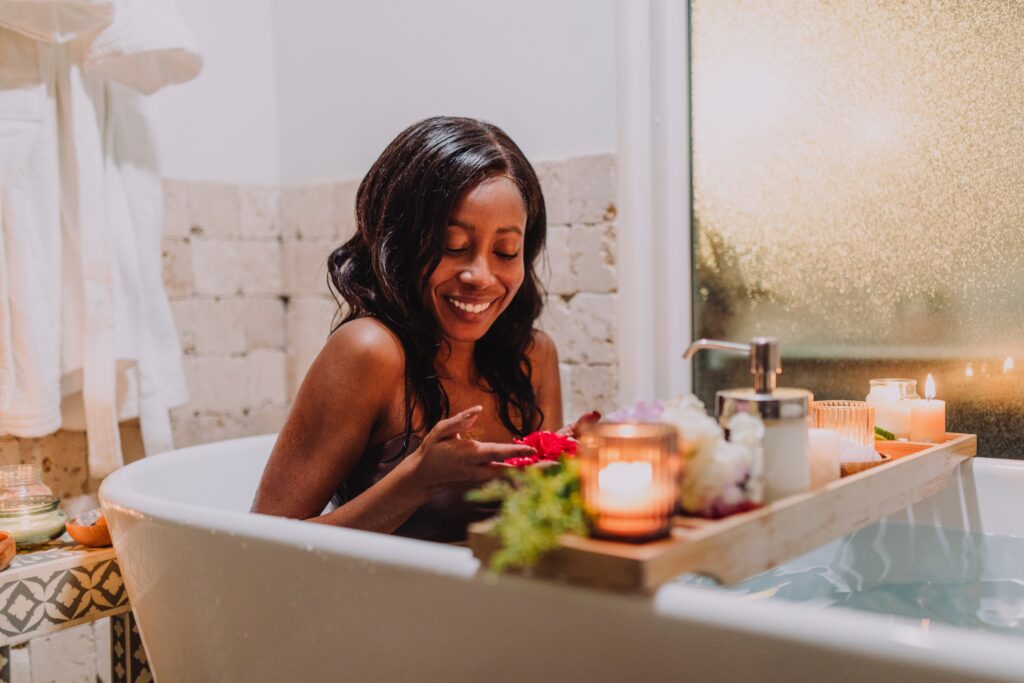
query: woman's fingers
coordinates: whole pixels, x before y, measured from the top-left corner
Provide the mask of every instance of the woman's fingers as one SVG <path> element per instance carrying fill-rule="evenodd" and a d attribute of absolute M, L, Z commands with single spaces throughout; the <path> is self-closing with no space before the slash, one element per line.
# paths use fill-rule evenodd
<path fill-rule="evenodd" d="M 574 422 L 559 429 L 557 433 L 564 436 L 576 437 L 580 436 L 581 429 L 584 425 L 600 421 L 601 415 L 600 411 L 592 410 L 582 415 Z"/>
<path fill-rule="evenodd" d="M 531 455 L 536 452 L 532 447 L 519 444 L 502 444 L 483 442 L 476 442 L 475 453 L 478 457 L 479 462 L 485 463 L 503 460 L 511 457 Z"/>
<path fill-rule="evenodd" d="M 456 437 L 459 432 L 470 427 L 482 411 L 483 407 L 478 405 L 467 409 L 449 418 L 439 421 L 429 433 L 428 438 L 437 441 Z"/>

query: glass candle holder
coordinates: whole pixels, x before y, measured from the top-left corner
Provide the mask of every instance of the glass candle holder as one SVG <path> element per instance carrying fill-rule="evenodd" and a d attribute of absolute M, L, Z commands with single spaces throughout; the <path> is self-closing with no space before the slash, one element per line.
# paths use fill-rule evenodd
<path fill-rule="evenodd" d="M 18 499 L 0 500 L 0 528 L 9 531 L 14 538 L 18 548 L 28 547 L 54 539 L 64 533 L 67 514 L 58 508 L 59 500 L 52 496 L 41 495 Z"/>
<path fill-rule="evenodd" d="M 833 430 L 842 438 L 854 444 L 874 450 L 875 407 L 864 401 L 830 400 L 826 401 L 815 401 L 811 408 L 811 420 L 813 428 Z"/>
<path fill-rule="evenodd" d="M 639 542 L 666 536 L 670 531 L 672 513 L 677 499 L 679 457 L 677 445 L 678 431 L 674 426 L 655 423 L 599 423 L 587 426 L 580 438 L 581 485 L 584 501 L 592 515 L 594 536 Z"/>
<path fill-rule="evenodd" d="M 869 392 L 866 398 L 866 402 L 874 406 L 876 410 L 875 418 L 877 426 L 893 433 L 896 438 L 907 438 L 910 434 L 910 418 L 911 406 L 909 402 L 920 398 L 917 392 L 917 381 L 912 379 L 898 378 L 883 378 L 869 380 Z"/>
<path fill-rule="evenodd" d="M 15 465 L 0 465 L 0 501 L 4 500 L 17 499 L 34 496 L 53 496 L 53 491 L 43 482 L 41 465 L 37 464 L 17 464 Z"/>

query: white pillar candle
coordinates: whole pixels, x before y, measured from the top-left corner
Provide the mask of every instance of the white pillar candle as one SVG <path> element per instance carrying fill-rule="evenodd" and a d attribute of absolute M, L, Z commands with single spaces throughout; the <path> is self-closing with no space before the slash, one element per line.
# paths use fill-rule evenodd
<path fill-rule="evenodd" d="M 809 429 L 809 435 L 811 466 L 811 488 L 819 488 L 840 478 L 839 452 L 840 448 L 840 435 L 837 431 L 826 429 Z"/>
<path fill-rule="evenodd" d="M 931 373 L 927 377 L 925 392 L 925 400 L 911 401 L 910 424 L 910 440 L 918 442 L 940 443 L 945 441 L 946 428 L 945 423 L 945 402 L 934 399 L 935 391 L 935 385 Z"/>
<path fill-rule="evenodd" d="M 620 514 L 643 513 L 650 505 L 650 501 L 654 496 L 653 468 L 650 462 L 620 462 L 611 462 L 598 472 L 599 506 L 601 510 Z"/>

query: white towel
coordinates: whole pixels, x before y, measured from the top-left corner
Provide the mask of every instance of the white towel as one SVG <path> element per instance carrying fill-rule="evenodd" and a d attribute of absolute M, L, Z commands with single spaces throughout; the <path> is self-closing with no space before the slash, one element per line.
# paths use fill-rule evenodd
<path fill-rule="evenodd" d="M 41 44 L 5 28 L 0 28 L 0 232 L 3 242 L 3 276 L 0 280 L 0 393 L 0 433 L 33 438 L 51 433 L 60 427 L 60 372 L 61 208 L 54 87 L 54 53 L 58 46 Z"/>
<path fill-rule="evenodd" d="M 145 453 L 152 454 L 173 448 L 168 409 L 188 401 L 178 338 L 161 277 L 162 190 L 156 155 L 138 93 L 116 83 L 88 78 L 89 88 L 99 116 L 104 121 L 103 138 L 104 171 L 108 232 L 117 257 L 114 273 L 117 291 L 128 288 L 136 295 L 115 297 L 116 358 L 117 362 L 116 412 L 120 420 L 138 417 L 141 423 Z M 80 370 L 64 376 L 63 424 L 66 429 L 84 429 L 88 423 L 88 406 L 82 396 L 83 378 Z M 65 361 L 65 368 L 81 368 L 86 358 L 79 356 Z M 76 311 L 72 308 L 65 312 L 65 321 Z"/>
<path fill-rule="evenodd" d="M 64 262 L 63 332 L 64 372 L 77 371 L 75 365 L 80 357 L 86 415 L 89 472 L 96 478 L 104 477 L 123 464 L 116 411 L 116 333 L 127 328 L 118 324 L 115 316 L 117 231 L 126 219 L 119 206 L 110 204 L 106 193 L 102 136 L 97 122 L 104 115 L 92 98 L 72 50 L 59 50 L 58 54 L 57 91 L 62 195 L 62 230 Z"/>
<path fill-rule="evenodd" d="M 172 448 L 168 409 L 187 400 L 178 342 L 161 278 L 162 199 L 158 167 L 134 98 L 138 96 L 118 82 L 145 93 L 195 76 L 203 63 L 192 39 L 167 0 L 117 0 L 113 22 L 103 28 L 102 9 L 112 3 L 89 0 L 54 2 L 0 0 L 0 268 L 0 433 L 26 437 L 48 435 L 62 426 L 61 397 L 65 394 L 64 428 L 87 427 L 90 473 L 103 478 L 122 463 L 117 418 L 140 416 L 147 454 Z M 75 400 L 84 418 L 76 425 Z"/>
<path fill-rule="evenodd" d="M 43 110 L 46 98 L 45 85 L 39 75 L 38 47 L 29 40 L 0 28 L 0 127 L 0 412 L 7 410 L 10 405 L 16 385 L 11 324 L 10 290 L 6 252 L 4 188 L 11 184 L 12 178 L 26 163 L 43 123 Z"/>
<path fill-rule="evenodd" d="M 84 61 L 85 73 L 119 82 L 145 94 L 151 94 L 166 85 L 187 81 L 197 76 L 202 68 L 203 60 L 195 40 L 177 12 L 171 0 L 118 0 L 114 22 L 103 30 L 92 42 Z"/>
<path fill-rule="evenodd" d="M 65 43 L 106 26 L 112 21 L 114 14 L 114 0 L 5 0 L 0 3 L 0 24 L 37 41 L 51 43 Z"/>

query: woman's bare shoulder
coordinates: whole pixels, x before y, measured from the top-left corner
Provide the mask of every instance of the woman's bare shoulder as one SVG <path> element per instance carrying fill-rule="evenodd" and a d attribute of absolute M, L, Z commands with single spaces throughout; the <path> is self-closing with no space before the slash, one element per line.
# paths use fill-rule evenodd
<path fill-rule="evenodd" d="M 553 362 L 557 363 L 557 348 L 553 339 L 545 332 L 535 328 L 532 332 L 531 342 L 527 349 L 527 354 L 533 364 L 538 364 L 549 363 Z"/>
<path fill-rule="evenodd" d="M 337 328 L 328 339 L 321 354 L 328 361 L 333 361 L 349 366 L 353 365 L 368 366 L 375 372 L 395 372 L 402 374 L 404 367 L 404 351 L 400 340 L 396 334 L 384 324 L 376 319 L 367 317 L 350 321 Z"/>
<path fill-rule="evenodd" d="M 382 405 L 404 381 L 404 353 L 398 337 L 382 323 L 370 318 L 362 318 L 344 323 L 332 333 L 307 372 L 300 394 L 310 393 L 331 404 L 351 401 L 353 391 L 358 393 L 362 402 Z"/>

